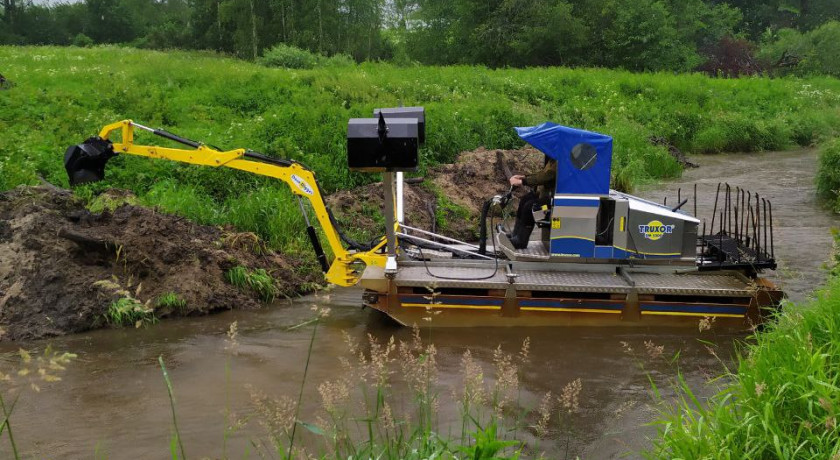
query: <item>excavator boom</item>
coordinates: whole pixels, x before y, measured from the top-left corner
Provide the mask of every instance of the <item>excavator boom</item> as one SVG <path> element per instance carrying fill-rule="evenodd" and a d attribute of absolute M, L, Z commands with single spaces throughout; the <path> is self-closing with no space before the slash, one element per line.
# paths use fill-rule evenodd
<path fill-rule="evenodd" d="M 104 172 L 107 161 L 116 155 L 125 154 L 213 167 L 225 167 L 282 180 L 299 200 L 305 199 L 309 201 L 334 256 L 331 263 L 327 261 L 316 232 L 301 201 L 300 206 L 308 226 L 307 231 L 328 282 L 341 286 L 353 286 L 358 282 L 360 275 L 359 264 L 385 267 L 386 256 L 380 253 L 385 244 L 384 240 L 367 251 L 350 251 L 343 246 L 341 234 L 325 203 L 314 173 L 303 165 L 292 160 L 278 159 L 245 149 L 222 151 L 204 144 L 162 130 L 150 128 L 128 119 L 105 126 L 97 136 L 90 138 L 81 144 L 70 147 L 65 154 L 65 166 L 72 186 L 104 179 Z M 137 144 L 134 139 L 136 128 L 190 147 L 186 149 Z M 115 140 L 115 134 L 119 134 L 120 140 Z"/>

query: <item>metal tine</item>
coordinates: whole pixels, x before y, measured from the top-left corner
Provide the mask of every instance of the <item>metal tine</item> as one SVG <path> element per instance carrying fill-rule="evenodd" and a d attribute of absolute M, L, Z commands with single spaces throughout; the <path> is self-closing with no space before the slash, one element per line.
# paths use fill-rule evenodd
<path fill-rule="evenodd" d="M 740 241 L 738 238 L 738 233 L 737 226 L 739 209 L 737 205 L 734 208 L 734 216 L 736 224 L 735 236 L 736 242 L 736 249 L 738 253 L 737 259 L 739 263 L 741 260 Z"/>
<path fill-rule="evenodd" d="M 741 201 L 742 217 L 740 225 L 740 232 L 742 240 L 744 239 L 745 225 L 745 220 L 746 222 L 745 215 L 746 213 L 742 211 L 745 209 L 745 190 L 742 189 L 741 192 L 740 199 Z"/>
<path fill-rule="evenodd" d="M 677 195 L 677 202 L 678 204 L 681 203 L 681 188 L 678 188 Z"/>
<path fill-rule="evenodd" d="M 716 196 L 715 197 L 714 208 L 712 214 L 712 219 L 710 227 L 710 232 L 714 232 L 715 219 L 717 214 L 717 209 L 719 194 L 721 185 L 720 181 L 717 186 Z"/>
<path fill-rule="evenodd" d="M 724 223 L 724 213 L 725 212 L 721 211 L 720 216 L 720 221 L 719 242 L 719 261 L 721 266 L 725 258 L 725 254 L 723 250 L 723 245 Z"/>
<path fill-rule="evenodd" d="M 750 246 L 751 248 L 755 250 L 755 242 L 756 238 L 755 236 L 756 232 L 755 223 L 755 218 L 754 214 L 753 209 L 751 206 L 749 209 L 749 224 L 751 228 L 752 232 L 752 240 Z"/>
<path fill-rule="evenodd" d="M 747 200 L 746 209 L 750 210 L 749 217 L 745 217 L 745 230 L 747 237 L 746 246 L 751 247 L 753 240 L 751 239 L 750 230 L 751 221 L 750 220 L 752 213 L 751 196 L 752 198 L 751 192 L 747 192 Z"/>
<path fill-rule="evenodd" d="M 755 216 L 755 234 L 754 234 L 756 241 L 756 254 L 757 260 L 760 260 L 761 245 L 760 236 L 761 238 L 760 229 L 761 231 L 760 223 L 761 219 L 760 202 L 760 198 L 758 192 L 755 195 L 755 205 L 756 209 Z"/>
<path fill-rule="evenodd" d="M 693 214 L 696 219 L 697 217 L 697 183 L 694 183 L 693 198 Z"/>
<path fill-rule="evenodd" d="M 739 224 L 738 226 L 739 218 L 739 209 L 740 187 L 736 187 L 735 192 L 734 216 L 734 237 L 736 241 L 739 241 Z"/>
<path fill-rule="evenodd" d="M 723 196 L 723 232 L 724 230 L 728 236 L 729 232 L 729 192 L 730 190 L 728 182 L 726 185 L 726 191 Z"/>
<path fill-rule="evenodd" d="M 741 244 L 741 228 L 739 216 L 738 211 L 740 209 L 742 215 L 744 212 L 744 207 L 742 206 L 739 207 L 741 198 L 741 187 L 736 187 L 735 190 L 735 239 L 738 240 L 738 244 Z"/>
<path fill-rule="evenodd" d="M 768 205 L 770 224 L 770 244 L 771 258 L 775 260 L 774 248 L 773 233 L 773 225 L 772 208 L 772 204 L 768 199 Z"/>
<path fill-rule="evenodd" d="M 770 255 L 767 251 L 767 203 L 766 199 L 762 198 L 763 216 L 763 224 L 764 234 L 763 239 L 764 237 L 763 243 L 764 247 L 765 255 Z"/>

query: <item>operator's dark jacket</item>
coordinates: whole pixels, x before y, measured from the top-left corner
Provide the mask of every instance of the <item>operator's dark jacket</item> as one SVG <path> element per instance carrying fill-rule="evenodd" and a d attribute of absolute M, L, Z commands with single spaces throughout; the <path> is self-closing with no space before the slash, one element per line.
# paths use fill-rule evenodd
<path fill-rule="evenodd" d="M 555 186 L 557 171 L 557 162 L 553 159 L 548 159 L 541 171 L 527 176 L 523 179 L 523 185 L 534 187 L 538 187 L 538 202 L 545 204 L 551 203 L 555 190 Z"/>

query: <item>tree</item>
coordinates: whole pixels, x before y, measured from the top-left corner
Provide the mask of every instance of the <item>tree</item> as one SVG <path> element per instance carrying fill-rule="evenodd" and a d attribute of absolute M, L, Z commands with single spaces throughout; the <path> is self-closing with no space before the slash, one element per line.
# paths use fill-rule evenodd
<path fill-rule="evenodd" d="M 671 70 L 684 71 L 695 67 L 701 60 L 693 45 L 681 41 L 676 21 L 662 0 L 611 0 L 606 5 L 603 32 L 604 60 L 601 64 L 608 67 L 620 67 L 630 70 L 640 71 L 645 70 Z"/>

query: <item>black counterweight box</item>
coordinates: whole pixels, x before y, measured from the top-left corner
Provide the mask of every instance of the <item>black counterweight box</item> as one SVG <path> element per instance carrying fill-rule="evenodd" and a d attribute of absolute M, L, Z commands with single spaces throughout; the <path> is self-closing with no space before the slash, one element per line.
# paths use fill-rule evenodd
<path fill-rule="evenodd" d="M 425 111 L 424 107 L 397 107 L 395 108 L 378 108 L 374 109 L 373 114 L 374 118 L 379 118 L 380 114 L 382 114 L 387 122 L 393 119 L 409 119 L 413 118 L 418 120 L 418 137 L 420 145 L 425 143 Z"/>
<path fill-rule="evenodd" d="M 386 119 L 384 114 L 380 113 L 380 117 L 368 119 L 349 119 L 347 137 L 348 165 L 351 170 L 365 172 L 407 172 L 416 171 L 418 165 L 419 123 L 416 118 L 392 118 Z"/>

